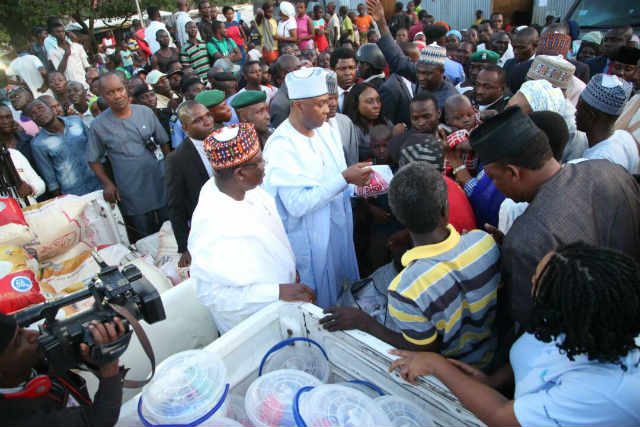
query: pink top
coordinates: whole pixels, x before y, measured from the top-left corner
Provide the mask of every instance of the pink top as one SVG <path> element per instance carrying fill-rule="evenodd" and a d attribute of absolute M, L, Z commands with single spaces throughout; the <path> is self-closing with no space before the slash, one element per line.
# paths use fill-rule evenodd
<path fill-rule="evenodd" d="M 313 35 L 309 31 L 309 25 L 310 19 L 308 15 L 304 15 L 303 17 L 296 16 L 297 30 L 297 35 L 298 39 L 306 36 Z M 313 39 L 308 40 L 300 41 L 298 43 L 300 50 L 313 49 L 314 45 L 313 43 Z"/>

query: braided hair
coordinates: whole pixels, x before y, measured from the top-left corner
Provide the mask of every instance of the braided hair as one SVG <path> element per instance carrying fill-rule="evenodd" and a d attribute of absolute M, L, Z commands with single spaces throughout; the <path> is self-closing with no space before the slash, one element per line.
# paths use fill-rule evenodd
<path fill-rule="evenodd" d="M 633 341 L 640 333 L 640 266 L 629 256 L 613 250 L 593 247 L 581 242 L 561 246 L 553 253 L 539 275 L 534 292 L 534 307 L 531 331 L 540 341 L 547 342 L 557 339 L 557 347 L 572 361 L 576 355 L 586 355 L 589 360 L 617 364 L 627 370 L 621 359 L 630 351 L 640 347 Z"/>

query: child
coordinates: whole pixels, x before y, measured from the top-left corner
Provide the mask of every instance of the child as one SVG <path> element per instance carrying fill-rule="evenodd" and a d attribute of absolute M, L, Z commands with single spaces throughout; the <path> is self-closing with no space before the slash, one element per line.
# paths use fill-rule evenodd
<path fill-rule="evenodd" d="M 463 163 L 459 168 L 453 169 L 448 161 L 445 159 L 445 174 L 450 177 L 455 177 L 456 173 L 465 168 L 473 176 L 477 175 L 478 168 L 477 159 L 471 148 L 469 141 L 469 133 L 480 124 L 477 114 L 470 101 L 465 95 L 455 95 L 448 98 L 445 103 L 444 110 L 444 114 L 446 126 L 441 126 L 439 133 L 444 133 L 443 138 L 446 138 L 447 145 L 447 149 L 461 151 Z"/>
<path fill-rule="evenodd" d="M 391 235 L 404 228 L 395 219 L 391 213 L 389 205 L 387 193 L 363 199 L 364 206 L 368 212 L 368 229 L 369 229 L 366 255 L 371 271 L 389 262 L 391 259 L 387 243 Z M 392 137 L 392 128 L 383 124 L 374 126 L 370 132 L 370 143 L 373 156 L 372 161 L 373 165 L 387 165 L 392 168 L 392 163 L 388 147 L 390 141 Z"/>
<path fill-rule="evenodd" d="M 322 15 L 322 7 L 319 5 L 315 5 L 313 8 L 313 18 L 312 23 L 314 31 L 314 41 L 318 52 L 324 52 L 329 46 L 329 44 L 325 32 L 326 23 Z"/>
<path fill-rule="evenodd" d="M 134 69 L 133 54 L 129 49 L 127 40 L 124 39 L 119 41 L 118 48 L 119 54 L 121 58 L 122 63 L 122 67 L 127 70 L 130 75 L 132 74 Z"/>

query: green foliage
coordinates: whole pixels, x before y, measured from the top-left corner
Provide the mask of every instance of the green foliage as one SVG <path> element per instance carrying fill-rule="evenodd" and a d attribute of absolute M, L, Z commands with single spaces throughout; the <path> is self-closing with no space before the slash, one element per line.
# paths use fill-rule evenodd
<path fill-rule="evenodd" d="M 45 25 L 47 18 L 53 16 L 66 17 L 80 23 L 86 19 L 109 18 L 122 18 L 136 13 L 135 0 L 0 0 L 0 34 L 3 32 L 10 35 L 12 44 L 22 44 L 31 37 L 31 28 L 35 25 Z M 175 10 L 175 0 L 139 0 L 142 9 L 152 5 L 160 7 L 166 10 Z"/>

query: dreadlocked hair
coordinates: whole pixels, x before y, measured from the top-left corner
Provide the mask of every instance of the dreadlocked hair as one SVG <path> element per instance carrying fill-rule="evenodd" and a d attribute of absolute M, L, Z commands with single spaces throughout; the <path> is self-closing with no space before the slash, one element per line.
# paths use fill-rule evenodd
<path fill-rule="evenodd" d="M 572 361 L 575 356 L 584 354 L 591 360 L 619 365 L 624 370 L 628 369 L 621 360 L 629 351 L 640 348 L 634 341 L 640 332 L 640 266 L 630 257 L 614 250 L 593 247 L 581 242 L 561 246 L 555 251 L 539 275 L 534 294 L 534 308 L 532 316 L 531 331 L 540 341 L 547 342 L 557 339 L 557 347 Z"/>

